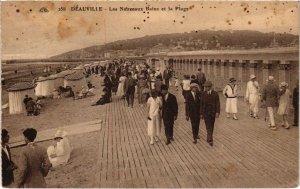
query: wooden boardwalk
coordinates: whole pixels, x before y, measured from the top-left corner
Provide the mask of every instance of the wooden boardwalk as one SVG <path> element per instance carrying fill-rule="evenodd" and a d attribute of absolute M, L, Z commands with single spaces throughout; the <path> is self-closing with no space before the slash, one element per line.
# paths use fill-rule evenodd
<path fill-rule="evenodd" d="M 192 135 L 191 124 L 185 120 L 183 100 L 179 92 L 170 91 L 174 94 L 178 94 L 177 98 L 179 102 L 179 115 L 174 128 L 174 141 L 169 146 L 165 145 L 165 138 L 163 126 L 160 141 L 151 146 L 147 132 L 147 112 L 146 107 L 139 107 L 136 102 L 134 109 L 126 107 L 123 100 L 114 99 L 113 103 L 105 105 L 105 115 L 100 133 L 98 161 L 96 165 L 98 170 L 95 174 L 94 187 L 115 187 L 161 188 L 220 187 L 296 187 L 298 183 L 298 128 L 293 127 L 288 130 L 280 128 L 276 131 L 270 131 L 263 119 L 256 120 L 248 117 L 246 105 L 241 101 L 239 105 L 240 110 L 238 121 L 226 118 L 224 111 L 224 100 L 221 96 L 221 116 L 215 123 L 214 144 L 213 148 L 206 143 L 206 131 L 204 121 L 200 122 L 200 141 L 196 144 L 192 144 Z"/>

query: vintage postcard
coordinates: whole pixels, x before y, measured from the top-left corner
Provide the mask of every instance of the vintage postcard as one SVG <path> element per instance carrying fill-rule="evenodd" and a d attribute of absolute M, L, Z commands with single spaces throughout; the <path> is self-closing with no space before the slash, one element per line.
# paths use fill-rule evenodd
<path fill-rule="evenodd" d="M 63 1 L 3 1 L 1 5 L 1 69 L 2 187 L 103 188 L 243 188 L 288 188 L 297 187 L 299 183 L 299 133 L 298 129 L 299 101 L 299 2 L 294 1 Z"/>

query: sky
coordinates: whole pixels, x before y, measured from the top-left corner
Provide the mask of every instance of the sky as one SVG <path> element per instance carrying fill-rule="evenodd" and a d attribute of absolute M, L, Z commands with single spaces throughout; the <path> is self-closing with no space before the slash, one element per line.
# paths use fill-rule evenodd
<path fill-rule="evenodd" d="M 289 33 L 298 35 L 298 2 L 275 1 L 259 2 L 234 1 L 228 2 L 207 1 L 203 2 L 197 1 L 181 2 L 177 1 L 161 2 L 154 1 L 116 2 L 102 2 L 98 1 L 92 2 L 73 1 L 65 2 L 28 2 L 1 2 L 1 28 L 2 50 L 1 48 L 2 59 L 29 58 L 45 58 L 49 57 L 73 50 L 95 45 L 99 45 L 113 41 L 140 37 L 151 35 L 171 33 L 180 33 L 206 29 L 215 30 L 254 30 L 265 32 Z M 82 11 L 82 7 L 102 7 L 102 11 Z M 144 10 L 128 11 L 121 11 L 119 7 L 137 8 L 141 8 Z M 47 12 L 41 12 L 41 8 L 46 8 Z M 145 7 L 156 8 L 147 11 Z"/>

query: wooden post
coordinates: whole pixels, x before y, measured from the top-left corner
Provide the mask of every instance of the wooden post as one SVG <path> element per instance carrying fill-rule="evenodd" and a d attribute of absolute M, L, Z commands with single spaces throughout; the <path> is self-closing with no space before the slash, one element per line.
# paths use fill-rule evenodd
<path fill-rule="evenodd" d="M 249 75 L 252 74 L 256 75 L 255 74 L 255 68 L 257 67 L 257 63 L 255 61 L 251 60 L 248 62 L 249 73 Z"/>
<path fill-rule="evenodd" d="M 265 61 L 263 62 L 262 77 L 262 81 L 259 83 L 261 84 L 265 83 L 268 78 L 269 75 L 271 75 L 270 71 L 272 68 L 272 62 L 274 61 L 270 60 L 272 61 Z"/>
<path fill-rule="evenodd" d="M 281 82 L 285 81 L 286 82 L 290 81 L 290 77 L 289 72 L 291 65 L 290 67 L 290 62 L 292 61 L 282 61 L 284 62 L 280 62 L 279 67 L 279 76 L 278 80 L 280 84 Z"/>

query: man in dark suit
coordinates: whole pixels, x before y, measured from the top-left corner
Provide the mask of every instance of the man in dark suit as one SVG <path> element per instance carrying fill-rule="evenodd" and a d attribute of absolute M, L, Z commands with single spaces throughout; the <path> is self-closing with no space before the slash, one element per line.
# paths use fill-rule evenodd
<path fill-rule="evenodd" d="M 205 123 L 207 132 L 207 141 L 209 144 L 209 145 L 213 146 L 213 134 L 214 128 L 215 118 L 218 118 L 220 113 L 220 102 L 218 93 L 216 91 L 212 90 L 212 84 L 210 81 L 206 81 L 203 86 L 204 86 L 204 92 L 202 92 L 201 99 L 201 106 L 200 111 L 201 117 L 204 118 Z"/>
<path fill-rule="evenodd" d="M 169 81 L 172 76 L 172 72 L 171 72 L 170 68 L 167 67 L 164 71 L 163 76 L 163 77 L 165 81 L 165 86 L 166 84 L 168 88 L 169 86 Z"/>
<path fill-rule="evenodd" d="M 162 112 L 162 117 L 164 124 L 167 141 L 166 143 L 167 145 L 171 143 L 171 140 L 174 140 L 173 136 L 173 132 L 174 122 L 177 118 L 178 114 L 178 105 L 176 97 L 172 94 L 168 92 L 168 88 L 166 85 L 162 85 L 161 88 L 162 97 L 163 101 Z"/>
<path fill-rule="evenodd" d="M 2 134 L 1 132 L 2 140 L 1 142 L 2 146 L 2 185 L 7 187 L 8 186 L 14 181 L 14 176 L 13 171 L 18 168 L 12 160 L 11 157 L 10 149 L 8 145 L 7 144 L 9 141 L 9 137 L 8 132 L 6 129 L 2 129 Z"/>
<path fill-rule="evenodd" d="M 31 128 L 27 128 L 23 133 L 27 145 L 22 153 L 21 152 L 20 158 L 19 173 L 17 177 L 16 178 L 16 187 L 35 188 L 44 188 L 46 187 L 46 183 L 44 177 L 48 175 L 49 170 L 52 166 L 48 157 L 46 149 L 34 143 L 35 137 L 36 139 L 37 132 L 35 129 Z"/>
<path fill-rule="evenodd" d="M 135 88 L 136 84 L 137 84 L 135 79 L 133 79 L 132 74 L 133 73 L 129 72 L 127 77 L 124 83 L 124 91 L 125 93 L 128 106 L 129 107 L 133 108 L 134 100 Z"/>
<path fill-rule="evenodd" d="M 188 122 L 190 118 L 191 122 L 192 128 L 193 138 L 194 139 L 193 143 L 197 144 L 197 139 L 200 139 L 199 135 L 200 117 L 200 100 L 199 85 L 195 83 L 192 83 L 190 86 L 191 90 L 186 95 L 186 102 L 185 106 L 186 114 L 186 119 Z"/>

